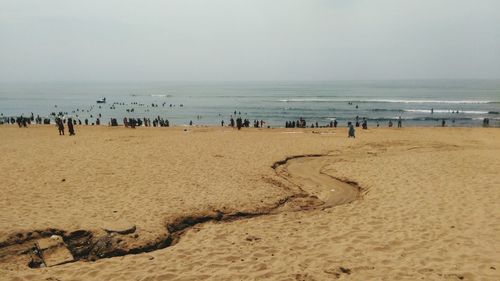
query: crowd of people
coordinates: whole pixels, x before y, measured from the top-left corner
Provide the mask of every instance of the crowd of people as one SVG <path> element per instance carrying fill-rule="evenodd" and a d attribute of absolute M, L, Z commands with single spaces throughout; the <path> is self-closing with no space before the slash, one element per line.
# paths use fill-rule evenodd
<path fill-rule="evenodd" d="M 300 117 L 298 120 L 288 121 L 285 122 L 285 128 L 306 128 L 307 126 L 307 124 L 304 118 Z"/>
<path fill-rule="evenodd" d="M 246 118 L 244 119 L 239 116 L 235 119 L 231 115 L 230 118 L 228 126 L 233 128 L 235 127 L 239 130 L 244 127 L 249 128 L 251 123 L 250 120 Z M 263 128 L 265 123 L 263 120 L 259 120 L 261 121 L 255 119 L 253 122 L 253 127 L 256 128 Z M 225 123 L 223 119 L 221 122 L 221 126 L 224 127 Z"/>
<path fill-rule="evenodd" d="M 50 124 L 50 118 L 46 118 L 42 119 L 38 114 L 36 118 L 32 112 L 30 117 L 24 117 L 23 115 L 16 117 L 3 117 L 3 113 L 0 117 L 0 124 L 6 123 L 9 124 L 16 124 L 20 127 L 28 127 L 26 126 L 33 124 L 31 123 L 40 124 Z"/>
<path fill-rule="evenodd" d="M 130 118 L 124 117 L 123 119 L 123 123 L 126 128 L 130 127 L 131 128 L 135 128 L 136 126 L 140 126 L 144 125 L 146 127 L 169 127 L 170 123 L 168 119 L 164 119 L 159 116 L 158 116 L 152 121 L 152 123 L 150 118 Z M 111 118 L 111 126 L 118 126 L 117 120 L 115 118 Z"/>
<path fill-rule="evenodd" d="M 49 118 L 43 118 L 38 115 L 35 117 L 33 113 L 28 117 L 21 116 L 17 117 L 5 117 L 0 113 L 0 124 L 16 124 L 20 127 L 27 127 L 33 123 L 38 124 L 50 124 L 54 120 L 60 135 L 64 135 L 66 126 L 70 136 L 75 135 L 75 126 L 84 124 L 87 125 L 101 125 L 102 113 L 91 114 L 94 109 L 94 104 L 87 109 L 79 108 L 73 111 L 73 115 L 68 114 L 68 112 L 52 112 Z M 170 123 L 168 119 L 158 116 L 152 120 L 149 118 L 123 118 L 123 126 L 133 128 L 140 126 L 151 127 L 171 127 Z M 256 120 L 251 121 L 247 118 L 242 118 L 241 112 L 234 111 L 234 116 L 232 113 L 227 124 L 222 118 L 221 122 L 221 126 L 227 126 L 239 129 L 252 127 L 257 128 L 263 128 L 266 123 L 262 120 Z M 325 124 L 320 125 L 318 121 L 309 123 L 302 117 L 297 119 L 285 122 L 285 128 L 336 128 L 340 123 L 335 119 Z M 365 130 L 368 129 L 368 121 L 366 117 L 362 117 L 356 116 L 354 122 L 347 122 L 348 132 L 348 137 L 355 138 L 355 128 L 360 127 Z M 175 104 L 168 104 L 165 102 L 158 104 L 153 103 L 149 105 L 135 102 L 131 102 L 131 107 L 125 110 L 129 113 L 134 113 L 134 107 L 175 107 Z M 87 112 L 86 115 L 95 120 L 93 122 L 86 118 L 82 121 L 77 114 Z M 119 126 L 117 118 L 110 118 L 108 125 L 113 126 Z M 403 121 L 400 115 L 394 122 L 397 122 L 397 127 L 401 129 Z M 116 106 L 125 106 L 125 103 L 115 103 L 110 106 L 110 109 L 116 109 Z M 489 118 L 483 118 L 483 127 L 489 127 Z M 446 120 L 442 118 L 440 126 L 446 127 Z M 387 127 L 393 127 L 393 120 L 388 120 Z M 202 120 L 202 115 L 196 115 L 196 120 Z M 376 120 L 376 127 L 380 126 L 379 120 Z M 456 110 L 451 113 L 458 114 L 460 110 Z M 192 119 L 188 125 L 194 125 Z M 434 108 L 429 111 L 434 114 Z M 351 102 L 348 104 L 358 107 Z M 183 103 L 178 106 L 183 108 Z M 101 105 L 96 106 L 101 109 Z M 454 118 L 450 121 L 454 123 Z"/>
<path fill-rule="evenodd" d="M 489 120 L 490 122 L 489 118 L 484 118 L 483 121 L 483 126 L 485 127 L 489 127 Z"/>

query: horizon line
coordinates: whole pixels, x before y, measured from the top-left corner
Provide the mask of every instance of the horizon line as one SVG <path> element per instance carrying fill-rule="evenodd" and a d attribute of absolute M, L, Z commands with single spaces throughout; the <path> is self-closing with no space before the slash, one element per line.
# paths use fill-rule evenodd
<path fill-rule="evenodd" d="M 500 81 L 500 77 L 498 78 L 407 78 L 385 79 L 327 79 L 308 80 L 288 79 L 266 80 L 208 80 L 210 79 L 204 80 L 203 79 L 197 80 L 123 80 L 114 79 L 104 80 L 32 80 L 6 80 L 4 81 L 0 80 L 0 83 L 4 84 L 15 83 L 253 83 L 257 82 L 261 83 L 278 82 L 284 82 L 288 83 L 293 82 L 299 83 L 316 82 L 391 82 L 428 81 Z"/>

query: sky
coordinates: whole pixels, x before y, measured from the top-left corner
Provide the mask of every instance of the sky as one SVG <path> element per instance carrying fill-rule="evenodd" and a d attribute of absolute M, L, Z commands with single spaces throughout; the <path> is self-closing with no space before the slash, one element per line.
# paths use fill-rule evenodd
<path fill-rule="evenodd" d="M 351 80 L 426 79 L 500 79 L 500 1 L 496 0 L 237 0 L 73 0 L 0 0 L 0 81 L 178 81 Z"/>

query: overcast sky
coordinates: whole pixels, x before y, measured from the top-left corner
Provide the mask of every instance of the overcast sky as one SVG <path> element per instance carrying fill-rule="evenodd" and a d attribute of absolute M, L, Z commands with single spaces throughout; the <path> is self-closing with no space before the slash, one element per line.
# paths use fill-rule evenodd
<path fill-rule="evenodd" d="M 500 0 L 240 0 L 81 0 L 0 0 L 0 81 L 133 80 L 352 80 L 385 79 L 500 78 Z"/>

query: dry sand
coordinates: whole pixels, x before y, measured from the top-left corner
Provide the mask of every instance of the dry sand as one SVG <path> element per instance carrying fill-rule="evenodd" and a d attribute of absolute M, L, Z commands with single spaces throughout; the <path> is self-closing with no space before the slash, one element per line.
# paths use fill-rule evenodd
<path fill-rule="evenodd" d="M 357 139 L 347 139 L 346 129 L 248 129 L 240 131 L 224 128 L 139 128 L 77 127 L 77 137 L 59 137 L 54 127 L 39 126 L 25 129 L 2 125 L 0 134 L 0 280 L 341 280 L 500 280 L 500 130 L 476 128 L 418 128 L 357 130 Z M 90 231 L 96 239 L 108 235 L 102 228 L 118 227 L 114 224 L 134 225 L 137 229 L 129 234 L 113 234 L 113 246 L 125 251 L 132 249 L 151 250 L 169 238 L 169 233 L 185 227 L 178 219 L 192 216 L 188 225 L 200 218 L 210 220 L 179 232 L 170 247 L 149 252 L 102 259 L 93 262 L 82 260 L 52 267 L 32 269 L 27 266 L 29 259 L 21 250 L 32 246 L 38 238 L 56 233 L 67 235 L 76 230 Z M 311 155 L 285 161 L 288 156 Z"/>

